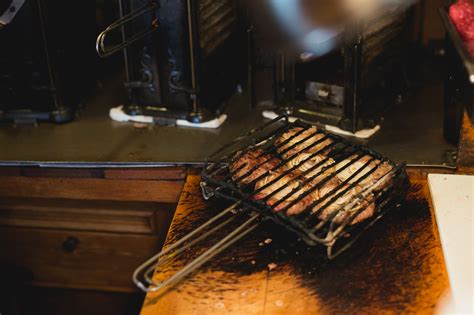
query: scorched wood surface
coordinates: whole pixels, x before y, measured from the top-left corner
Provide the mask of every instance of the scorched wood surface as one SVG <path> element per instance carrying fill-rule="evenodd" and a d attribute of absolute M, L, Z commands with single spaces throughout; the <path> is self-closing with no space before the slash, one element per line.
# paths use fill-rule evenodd
<path fill-rule="evenodd" d="M 142 315 L 193 314 L 291 314 L 340 313 L 432 313 L 440 300 L 449 287 L 436 227 L 431 209 L 425 175 L 413 171 L 410 175 L 412 186 L 404 204 L 383 219 L 348 251 L 333 261 L 328 261 L 320 247 L 309 247 L 282 228 L 269 223 L 264 223 L 230 249 L 219 255 L 193 275 L 169 291 L 147 294 L 142 310 Z M 203 202 L 199 186 L 200 176 L 189 175 L 180 199 L 167 239 L 167 244 L 171 244 L 212 216 L 221 206 L 215 202 Z M 162 279 L 183 266 L 197 253 L 209 246 L 205 244 L 188 252 L 184 256 L 158 269 L 155 274 L 155 280 Z"/>

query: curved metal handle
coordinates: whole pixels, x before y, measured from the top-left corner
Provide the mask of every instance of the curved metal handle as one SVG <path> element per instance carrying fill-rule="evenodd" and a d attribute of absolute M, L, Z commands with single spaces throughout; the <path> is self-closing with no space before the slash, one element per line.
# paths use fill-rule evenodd
<path fill-rule="evenodd" d="M 159 24 L 157 19 L 155 17 L 151 24 L 149 29 L 145 29 L 137 33 L 128 39 L 126 39 L 123 29 L 124 25 L 145 14 L 151 12 L 155 11 L 158 7 L 157 3 L 153 1 L 136 9 L 125 15 L 110 25 L 102 32 L 98 36 L 96 40 L 96 50 L 98 54 L 101 58 L 107 57 L 123 49 L 154 31 L 157 29 Z M 111 47 L 107 48 L 105 46 L 105 41 L 108 35 L 113 32 L 117 30 L 118 28 L 122 33 L 122 42 L 116 44 Z"/>
<path fill-rule="evenodd" d="M 225 215 L 233 212 L 240 203 L 239 201 L 221 212 L 221 213 L 205 223 L 197 229 L 190 233 L 148 260 L 136 269 L 133 275 L 133 281 L 143 292 L 156 292 L 168 286 L 175 284 L 198 268 L 213 257 L 249 233 L 259 225 L 259 214 L 254 214 L 247 220 L 234 230 L 188 264 L 161 282 L 152 279 L 156 268 L 176 257 L 192 246 L 206 239 L 232 222 L 237 216 L 236 214 L 217 225 L 217 221 Z M 215 226 L 214 227 L 204 233 L 205 229 L 211 226 Z"/>

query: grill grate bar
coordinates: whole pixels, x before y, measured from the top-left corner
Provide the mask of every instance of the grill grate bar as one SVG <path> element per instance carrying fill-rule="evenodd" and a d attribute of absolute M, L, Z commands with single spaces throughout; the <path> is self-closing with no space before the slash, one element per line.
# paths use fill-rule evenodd
<path fill-rule="evenodd" d="M 299 167 L 299 165 L 295 165 L 287 170 L 281 174 L 276 178 L 263 186 L 260 188 L 255 190 L 254 193 L 250 194 L 252 196 L 276 183 L 281 179 L 290 174 Z M 277 189 L 273 191 L 265 197 L 261 199 L 263 200 L 261 201 L 265 201 L 269 199 L 275 194 L 287 187 L 286 186 L 282 186 Z M 305 160 L 305 162 L 316 156 L 320 154 L 320 152 L 324 152 L 329 147 L 333 146 L 333 143 L 312 154 Z M 283 198 L 279 200 L 279 202 L 283 202 L 286 198 L 286 196 L 283 197 Z M 298 174 L 294 180 L 296 180 L 296 178 L 300 178 L 303 174 Z M 288 193 L 287 196 L 292 195 L 293 190 L 292 192 Z M 311 169 L 315 169 L 314 165 Z M 295 157 L 299 154 L 295 154 L 294 157 Z M 329 157 L 324 160 L 329 160 Z M 273 207 L 277 206 L 276 203 Z M 283 163 L 287 163 L 285 160 Z M 294 190 L 295 194 L 297 191 Z M 320 164 L 319 162 L 318 165 Z"/>
<path fill-rule="evenodd" d="M 263 162 L 259 164 L 254 165 L 251 169 L 244 174 L 234 180 L 237 182 L 240 182 L 248 177 L 256 170 L 266 163 L 272 160 L 275 157 L 271 156 Z M 279 163 L 271 171 L 272 173 L 276 171 L 287 164 L 289 159 L 291 161 L 293 158 L 297 157 L 299 153 L 295 153 L 288 159 L 284 159 Z M 316 146 L 324 141 L 328 139 L 328 137 L 324 137 L 308 146 L 304 148 L 301 152 L 305 152 L 310 149 Z M 283 150 L 281 154 L 286 153 L 296 147 L 300 143 L 310 139 L 313 135 L 309 135 L 308 137 L 296 143 L 284 150 Z M 268 153 L 263 153 L 257 157 L 261 157 L 265 154 L 272 153 L 277 150 L 276 146 L 275 148 L 270 150 Z M 266 175 L 263 174 L 256 179 L 251 182 L 253 183 L 261 178 Z M 322 149 L 318 150 L 317 154 L 318 153 L 324 152 L 325 148 Z M 236 172 L 231 172 L 232 177 Z M 285 171 L 285 175 L 289 173 L 288 171 Z M 242 166 L 241 170 L 245 165 Z M 333 144 L 329 145 L 332 146 Z"/>
<path fill-rule="evenodd" d="M 281 174 L 274 179 L 269 182 L 258 189 L 255 189 L 252 193 L 248 194 L 243 197 L 243 200 L 247 200 L 253 197 L 260 192 L 264 190 L 274 184 L 278 182 L 278 180 L 282 179 L 292 171 L 298 167 L 299 166 L 295 166 Z M 333 145 L 334 144 L 331 144 L 317 151 L 317 152 L 313 154 L 316 155 L 325 150 L 329 147 Z M 256 179 L 252 182 L 255 182 L 267 175 L 263 174 Z M 269 196 L 275 194 L 273 193 L 277 193 L 277 191 L 273 191 Z M 277 166 L 274 170 L 278 169 L 281 166 Z M 279 163 L 283 165 L 284 165 L 284 162 Z M 231 178 L 226 179 L 231 181 Z M 298 155 L 296 154 L 295 153 L 294 157 Z M 282 189 L 285 187 L 281 187 Z"/>
<path fill-rule="evenodd" d="M 296 134 L 280 144 L 280 146 L 277 146 L 271 149 L 267 152 L 263 152 L 256 157 L 256 159 L 257 159 L 264 156 L 265 155 L 272 154 L 276 152 L 278 147 L 280 147 L 284 145 L 300 134 L 304 132 L 304 130 L 302 130 Z M 271 157 L 265 160 L 261 163 L 254 166 L 251 170 L 244 174 L 239 178 L 235 179 L 236 183 L 237 182 L 241 181 L 247 177 L 254 171 L 258 168 L 260 167 L 275 157 L 271 156 L 269 156 Z M 235 158 L 239 158 L 242 156 L 251 149 L 254 149 L 253 145 L 246 150 L 241 151 L 239 155 Z M 233 175 L 239 171 L 248 164 L 244 164 L 232 172 L 231 170 L 230 174 Z"/>
<path fill-rule="evenodd" d="M 229 147 L 233 146 L 246 139 L 250 137 L 254 134 L 262 131 L 267 128 L 268 128 L 273 125 L 279 123 L 283 120 L 288 124 L 289 120 L 288 121 L 288 116 L 284 115 L 279 116 L 273 120 L 259 127 L 257 127 L 252 129 L 248 132 L 241 136 L 236 137 L 234 140 L 220 148 L 209 156 L 208 161 L 212 160 L 212 159 L 220 153 L 224 151 Z M 289 124 L 282 127 L 286 128 L 290 128 Z M 224 157 L 220 159 L 223 160 L 226 158 L 229 158 L 229 156 Z M 234 153 L 238 151 L 237 149 Z"/>
<path fill-rule="evenodd" d="M 303 199 L 303 198 L 319 188 L 319 182 L 318 185 L 314 185 L 308 190 L 304 192 L 305 196 L 300 196 L 289 205 L 280 211 L 284 211 L 290 208 L 297 203 Z M 328 157 L 323 160 L 305 171 L 297 175 L 298 178 L 303 177 L 308 174 L 317 169 L 323 165 L 331 159 Z M 328 167 L 321 170 L 321 171 L 314 175 L 308 178 L 307 178 L 299 185 L 304 187 L 304 185 L 309 183 L 323 174 L 326 170 L 330 168 L 330 166 L 326 166 Z M 272 207 L 276 207 L 302 189 L 298 190 L 294 190 L 286 195 L 274 204 L 273 203 Z M 300 163 L 301 164 L 305 163 L 313 157 L 320 153 L 315 153 L 307 158 L 305 161 Z M 299 165 L 296 165 L 286 172 L 288 174 L 299 167 Z M 276 192 L 283 190 L 286 186 L 282 186 Z M 329 145 L 322 150 L 324 150 L 328 147 L 333 145 Z M 336 162 L 331 165 L 337 164 Z M 342 148 L 338 150 L 344 150 Z M 347 148 L 348 146 L 343 147 Z M 349 153 L 350 155 L 353 153 Z M 270 195 L 267 197 L 271 197 Z"/>
<path fill-rule="evenodd" d="M 338 200 L 338 199 L 344 195 L 370 175 L 377 169 L 378 165 L 370 170 L 356 181 L 357 182 L 352 183 L 347 187 L 343 190 L 338 193 L 334 196 L 322 207 L 316 211 L 310 214 L 306 219 L 307 221 L 317 216 L 325 209 L 331 204 Z M 342 188 L 365 169 L 371 162 L 375 161 L 375 159 L 371 159 L 362 167 L 355 172 L 348 178 L 341 183 L 334 189 L 334 193 L 338 191 Z M 322 198 L 316 201 L 314 205 L 310 205 L 311 208 L 315 206 L 325 200 L 333 194 L 327 194 Z M 352 164 L 351 162 L 347 164 Z"/>
<path fill-rule="evenodd" d="M 284 213 L 290 208 L 307 196 L 312 192 L 321 187 L 332 179 L 339 173 L 352 163 L 347 163 L 345 166 L 334 172 L 329 175 L 333 175 L 331 176 L 327 176 L 321 180 L 315 185 L 313 185 L 312 189 L 303 193 L 299 198 L 295 200 L 284 208 L 280 210 Z M 316 202 L 313 206 L 313 204 L 304 209 L 303 212 L 296 216 L 301 217 L 306 210 L 310 209 L 316 205 L 318 204 Z M 317 178 L 318 174 L 315 175 L 311 177 L 312 180 Z M 359 159 L 364 155 L 359 155 L 354 161 Z M 354 154 L 353 152 L 346 154 L 350 156 Z M 335 163 L 332 165 L 336 165 L 339 163 Z M 306 182 L 309 183 L 310 181 Z"/>
<path fill-rule="evenodd" d="M 217 197 L 242 202 L 243 206 L 261 212 L 264 219 L 271 219 L 295 232 L 310 245 L 322 244 L 328 247 L 328 255 L 333 257 L 340 252 L 334 248 L 335 243 L 342 244 L 341 251 L 350 246 L 357 235 L 376 222 L 386 211 L 402 199 L 409 185 L 404 164 L 397 165 L 373 151 L 362 146 L 355 146 L 343 138 L 317 129 L 313 132 L 306 134 L 312 126 L 299 121 L 290 124 L 286 116 L 281 116 L 262 127 L 258 128 L 220 149 L 221 154 L 216 153 L 212 157 L 219 161 L 203 170 L 203 179 Z M 240 161 L 238 167 L 229 166 L 249 152 L 257 149 L 263 150 L 245 160 Z M 255 171 L 269 162 L 273 163 L 270 168 L 267 164 L 268 171 L 255 174 Z M 268 175 L 274 175 L 257 187 L 253 186 Z M 370 211 L 367 217 L 356 218 L 366 210 Z M 301 128 L 281 138 L 281 136 L 293 128 Z M 350 232 L 350 237 L 340 237 Z M 270 161 L 275 158 L 280 158 L 278 162 Z M 314 200 L 307 196 L 314 193 Z M 256 178 L 249 178 L 253 173 Z M 292 214 L 290 209 L 298 214 Z M 332 143 L 326 144 L 327 139 Z M 324 157 L 315 159 L 319 155 Z"/>
<path fill-rule="evenodd" d="M 304 221 L 309 225 L 316 225 L 312 228 L 312 232 L 316 232 L 320 230 L 325 223 L 328 222 L 334 223 L 334 218 L 345 211 L 346 206 L 352 202 L 349 200 L 339 207 L 339 209 L 335 210 L 329 215 L 327 219 L 323 219 L 319 224 L 315 223 L 311 224 L 310 221 L 317 219 L 317 215 L 322 211 L 331 205 L 331 204 L 350 191 L 351 187 L 348 187 L 342 191 L 335 196 L 330 200 L 322 207 L 315 212 L 310 214 Z M 357 199 L 358 194 L 357 194 L 352 197 Z M 368 172 L 364 177 L 371 175 Z M 357 181 L 363 181 L 362 178 Z M 362 208 L 361 211 L 366 209 Z M 370 203 L 370 200 L 366 201 Z"/>
<path fill-rule="evenodd" d="M 363 201 L 372 194 L 375 190 L 383 181 L 382 179 L 389 175 L 389 174 L 393 174 L 396 170 L 392 170 L 388 172 L 375 183 L 372 185 L 367 185 L 361 192 L 354 196 L 354 200 L 349 204 L 347 204 L 344 208 L 349 207 L 358 202 Z M 332 236 L 336 236 L 342 232 L 346 225 L 348 224 L 363 211 L 366 210 L 361 207 L 350 216 L 345 219 L 335 231 Z M 377 195 L 380 196 L 391 188 L 385 188 L 378 192 Z M 331 222 L 330 230 L 332 230 L 334 223 L 334 221 Z M 379 209 L 381 206 L 379 203 Z"/>
<path fill-rule="evenodd" d="M 214 162 L 210 161 L 219 154 L 223 152 L 230 147 L 231 147 L 251 136 L 252 134 L 257 133 L 279 122 L 283 119 L 287 120 L 284 115 L 279 117 L 260 127 L 251 130 L 243 136 L 240 136 L 233 140 L 233 141 L 222 147 L 209 156 L 205 164 L 207 164 L 204 169 L 205 171 L 204 176 L 209 177 L 216 175 L 216 173 L 211 171 L 217 166 L 227 165 L 229 160 L 239 151 L 244 152 L 246 152 L 242 150 L 236 149 L 222 157 Z M 286 130 L 290 127 L 288 125 L 284 125 L 277 129 L 278 134 L 281 130 Z M 260 137 L 259 141 L 255 141 L 254 144 L 259 143 L 269 138 L 268 137 Z M 246 151 L 252 148 L 252 146 L 249 146 Z M 272 140 L 276 135 L 271 136 Z"/>

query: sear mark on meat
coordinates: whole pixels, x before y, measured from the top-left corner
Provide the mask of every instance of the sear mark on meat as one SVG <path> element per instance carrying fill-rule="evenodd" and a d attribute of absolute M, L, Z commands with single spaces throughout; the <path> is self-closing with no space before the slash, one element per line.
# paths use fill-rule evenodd
<path fill-rule="evenodd" d="M 324 148 L 334 142 L 330 139 L 326 139 L 319 144 L 308 148 L 312 144 L 326 136 L 318 132 L 316 128 L 309 128 L 286 143 L 281 144 L 303 128 L 293 128 L 276 140 L 277 151 L 285 158 L 290 158 L 284 166 L 277 167 L 281 160 L 261 149 L 251 150 L 234 159 L 229 167 L 234 181 L 246 185 L 255 182 L 255 192 L 254 199 L 259 200 L 265 199 L 266 204 L 273 207 L 274 211 L 281 211 L 286 208 L 286 215 L 296 215 L 307 209 L 313 213 L 318 212 L 318 218 L 322 220 L 331 220 L 339 225 L 349 217 L 358 213 L 350 223 L 352 225 L 363 221 L 373 216 L 376 208 L 373 194 L 366 196 L 364 200 L 355 199 L 366 187 L 378 183 L 377 191 L 388 185 L 393 177 L 393 174 L 387 175 L 393 168 L 389 163 L 373 159 L 368 155 L 360 157 L 353 155 L 344 160 L 337 162 L 321 153 L 329 153 Z M 356 182 L 374 168 L 375 170 L 363 180 L 336 199 L 331 199 Z M 361 168 L 365 168 L 347 183 L 340 187 L 341 183 L 347 180 Z M 284 150 L 308 136 L 310 137 L 285 153 Z M 316 189 L 315 185 L 328 177 L 332 178 Z M 282 175 L 290 168 L 294 170 L 289 174 Z M 350 208 L 346 207 L 357 200 Z M 310 208 L 313 203 L 317 204 Z M 384 177 L 380 183 L 379 180 Z"/>
<path fill-rule="evenodd" d="M 270 196 L 266 202 L 270 206 L 274 207 L 274 211 L 280 211 L 288 206 L 297 199 L 304 193 L 312 188 L 310 185 L 306 185 L 302 186 L 299 181 L 295 180 L 294 175 L 285 175 L 281 178 L 277 180 L 277 178 L 282 174 L 275 173 L 264 178 L 256 183 L 255 190 L 257 191 L 269 183 L 269 186 L 264 188 L 255 195 L 255 199 L 263 199 Z M 298 201 L 287 210 L 287 214 L 295 214 L 301 212 L 310 204 L 315 200 L 311 193 Z M 283 188 L 279 191 L 276 191 L 281 188 Z"/>
<path fill-rule="evenodd" d="M 360 169 L 364 168 L 364 169 L 358 173 L 355 177 L 350 180 L 350 183 L 354 183 L 375 168 L 377 169 L 360 182 L 358 184 L 362 186 L 370 185 L 371 186 L 375 184 L 383 177 L 384 177 L 378 187 L 382 188 L 388 185 L 394 174 L 385 175 L 390 172 L 393 168 L 390 164 L 386 162 L 382 162 L 374 160 L 364 167 L 371 159 L 371 157 L 366 155 L 362 157 L 355 162 L 347 166 L 345 166 L 353 161 L 358 157 L 354 155 L 349 158 L 338 163 L 335 167 L 336 171 L 339 171 L 336 176 L 342 181 L 346 180 Z"/>
<path fill-rule="evenodd" d="M 300 153 L 294 158 L 288 161 L 287 165 L 288 169 L 296 166 L 296 170 L 302 173 L 306 173 L 303 175 L 307 178 L 317 177 L 312 179 L 313 183 L 317 183 L 322 179 L 326 177 L 331 175 L 335 170 L 334 165 L 336 164 L 334 160 L 325 156 L 321 155 L 317 155 L 312 157 L 310 153 Z M 316 165 L 320 165 L 317 168 Z"/>
<path fill-rule="evenodd" d="M 237 158 L 230 164 L 229 168 L 232 174 L 232 179 L 237 183 L 246 185 L 249 184 L 257 179 L 261 178 L 274 170 L 281 161 L 277 158 L 270 154 L 266 153 L 261 149 L 255 149 L 257 150 L 252 150 L 245 153 L 241 156 Z"/>
<path fill-rule="evenodd" d="M 358 202 L 347 210 L 344 210 L 344 207 L 354 201 L 354 198 L 364 189 L 360 186 L 356 186 L 350 189 L 331 203 L 331 199 L 349 187 L 345 185 L 338 189 L 337 188 L 339 184 L 337 181 L 330 181 L 318 190 L 318 199 L 323 199 L 326 195 L 330 195 L 312 208 L 312 212 L 322 211 L 318 215 L 319 218 L 323 220 L 328 220 L 333 213 L 337 210 L 337 213 L 332 220 L 339 224 L 343 222 L 348 217 L 361 210 L 361 212 L 349 223 L 352 225 L 363 221 L 374 215 L 375 209 L 375 205 L 372 197 L 368 197 L 365 199 Z M 327 205 L 328 207 L 322 208 Z"/>
<path fill-rule="evenodd" d="M 285 133 L 284 133 L 274 142 L 277 147 L 277 151 L 281 154 L 283 158 L 288 159 L 294 156 L 299 153 L 314 153 L 318 152 L 322 154 L 326 154 L 331 150 L 323 150 L 334 142 L 330 138 L 326 138 L 325 140 L 321 141 L 326 135 L 318 131 L 318 129 L 314 127 L 309 128 L 303 131 L 303 128 L 297 127 L 291 129 Z M 321 142 L 313 146 L 313 144 L 319 141 Z M 295 136 L 299 131 L 301 133 Z"/>

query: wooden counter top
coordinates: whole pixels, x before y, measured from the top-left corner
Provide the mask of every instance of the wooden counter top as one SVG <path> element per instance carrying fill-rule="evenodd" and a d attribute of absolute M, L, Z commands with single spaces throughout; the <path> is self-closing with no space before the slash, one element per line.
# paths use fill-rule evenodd
<path fill-rule="evenodd" d="M 290 233 L 281 228 L 268 224 L 252 232 L 230 249 L 221 254 L 205 265 L 194 275 L 172 289 L 162 293 L 148 293 L 142 309 L 142 315 L 194 314 L 301 314 L 328 313 L 432 313 L 450 289 L 427 182 L 428 170 L 408 169 L 412 186 L 402 207 L 389 214 L 377 224 L 351 249 L 333 261 L 325 259 L 323 250 L 316 248 L 309 248 L 300 242 Z M 165 243 L 170 244 L 187 233 L 212 216 L 214 206 L 203 201 L 199 187 L 199 175 L 189 175 L 180 198 L 178 207 Z M 465 112 L 462 126 L 458 157 L 458 173 L 474 174 L 474 127 Z M 186 257 L 175 261 L 158 269 L 155 274 L 155 280 L 162 279 L 187 262 L 194 252 L 190 252 Z M 269 263 L 277 264 L 275 269 L 269 270 Z M 265 244 L 265 240 L 270 238 L 273 242 Z"/>
<path fill-rule="evenodd" d="M 440 245 L 433 216 L 425 174 L 416 171 L 410 173 L 412 187 L 404 205 L 387 216 L 358 242 L 355 247 L 333 261 L 328 261 L 324 256 L 324 252 L 317 248 L 309 248 L 296 240 L 292 234 L 270 224 L 252 232 L 230 249 L 219 255 L 201 268 L 199 272 L 165 293 L 150 293 L 146 296 L 141 315 L 194 314 L 299 314 L 347 312 L 369 313 L 384 312 L 431 313 L 449 287 Z M 167 238 L 167 244 L 172 243 L 212 215 L 212 206 L 203 201 L 199 187 L 199 175 L 189 175 Z M 154 279 L 161 279 L 183 265 L 194 252 L 184 257 L 158 269 Z M 277 264 L 272 271 L 267 267 L 270 263 Z M 273 239 L 269 245 L 263 242 L 269 238 Z"/>
<path fill-rule="evenodd" d="M 470 174 L 474 174 L 474 126 L 471 122 L 469 116 L 465 111 L 463 118 L 459 147 L 458 152 L 457 164 L 458 166 L 458 172 L 466 173 Z"/>

